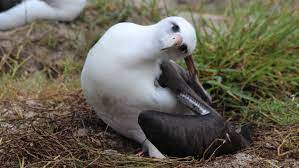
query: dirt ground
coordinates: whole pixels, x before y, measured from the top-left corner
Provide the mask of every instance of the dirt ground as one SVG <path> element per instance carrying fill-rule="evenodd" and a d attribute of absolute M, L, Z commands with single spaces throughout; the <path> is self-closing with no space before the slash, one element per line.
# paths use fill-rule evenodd
<path fill-rule="evenodd" d="M 254 144 L 249 148 L 232 155 L 228 155 L 210 159 L 211 160 L 195 160 L 191 158 L 175 158 L 160 160 L 134 156 L 140 145 L 120 136 L 104 124 L 102 121 L 95 117 L 95 113 L 86 104 L 80 91 L 76 91 L 65 95 L 51 95 L 41 99 L 29 99 L 21 98 L 17 101 L 4 101 L 0 102 L 1 116 L 7 120 L 1 121 L 0 158 L 0 162 L 7 167 L 13 167 L 24 164 L 27 167 L 39 167 L 43 166 L 50 167 L 68 166 L 75 167 L 83 167 L 87 166 L 96 167 L 187 167 L 277 167 L 299 167 L 299 153 L 298 148 L 288 149 L 286 144 L 297 140 L 299 131 L 299 127 L 271 127 L 263 128 L 255 127 Z"/>
<path fill-rule="evenodd" d="M 39 21 L 10 31 L 0 32 L 0 78 L 5 78 L 4 72 L 13 75 L 13 80 L 0 80 L 1 86 L 5 87 L 0 94 L 0 159 L 1 167 L 217 167 L 221 168 L 240 167 L 299 167 L 299 147 L 295 145 L 299 140 L 299 126 L 254 125 L 254 143 L 251 147 L 232 155 L 222 156 L 208 160 L 196 160 L 192 158 L 170 158 L 162 160 L 134 156 L 139 149 L 139 145 L 117 134 L 98 119 L 90 107 L 86 104 L 80 89 L 79 80 L 80 71 L 86 54 L 91 45 L 97 40 L 105 28 L 114 23 L 103 20 L 99 23 L 95 19 L 99 13 L 92 10 L 84 13 L 84 19 L 80 18 L 73 23 L 66 23 Z M 115 18 L 115 23 L 125 18 L 125 13 Z M 37 72 L 43 73 L 41 81 L 35 78 Z M 95 21 L 95 25 L 87 24 Z M 115 10 L 113 6 L 107 9 Z"/>

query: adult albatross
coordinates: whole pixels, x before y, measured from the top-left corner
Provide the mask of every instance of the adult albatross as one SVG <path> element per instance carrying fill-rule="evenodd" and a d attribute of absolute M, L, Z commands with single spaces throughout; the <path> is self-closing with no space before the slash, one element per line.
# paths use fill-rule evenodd
<path fill-rule="evenodd" d="M 182 59 L 192 53 L 196 46 L 196 34 L 193 26 L 183 18 L 179 17 L 168 17 L 152 25 L 144 26 L 132 23 L 119 23 L 109 28 L 97 43 L 92 47 L 87 56 L 81 75 L 81 83 L 83 91 L 87 101 L 94 109 L 99 117 L 109 126 L 119 133 L 142 144 L 144 150 L 147 150 L 150 157 L 164 158 L 164 155 L 149 141 L 145 141 L 146 137 L 138 123 L 138 117 L 141 112 L 147 110 L 154 110 L 169 113 L 174 113 L 181 110 L 185 113 L 191 113 L 189 109 L 178 102 L 175 94 L 168 89 L 160 86 L 157 81 L 161 73 L 160 65 L 163 60 L 171 60 Z"/>
<path fill-rule="evenodd" d="M 0 0 L 0 30 L 5 30 L 20 26 L 38 19 L 45 19 L 61 21 L 71 21 L 75 19 L 86 5 L 86 0 Z"/>

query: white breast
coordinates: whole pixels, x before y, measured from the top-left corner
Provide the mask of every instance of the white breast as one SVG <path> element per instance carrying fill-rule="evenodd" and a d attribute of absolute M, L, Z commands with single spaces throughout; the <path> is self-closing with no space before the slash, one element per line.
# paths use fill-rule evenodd
<path fill-rule="evenodd" d="M 151 33 L 148 27 L 141 26 L 129 23 L 122 23 L 109 29 L 97 43 L 89 52 L 82 72 L 81 81 L 82 87 L 87 100 L 92 106 L 101 118 L 110 126 L 120 133 L 130 138 L 137 140 L 139 139 L 131 136 L 138 134 L 132 132 L 136 131 L 140 132 L 141 130 L 137 122 L 138 114 L 144 110 L 158 110 L 167 112 L 171 111 L 176 107 L 177 103 L 175 98 L 169 90 L 154 86 L 155 79 L 160 73 L 159 62 L 154 61 L 143 62 L 141 58 L 149 57 L 153 57 L 152 55 L 154 50 L 151 41 Z M 130 30 L 125 33 L 122 30 Z M 144 136 L 142 132 L 142 137 L 144 141 Z M 147 30 L 147 33 L 142 32 Z"/>

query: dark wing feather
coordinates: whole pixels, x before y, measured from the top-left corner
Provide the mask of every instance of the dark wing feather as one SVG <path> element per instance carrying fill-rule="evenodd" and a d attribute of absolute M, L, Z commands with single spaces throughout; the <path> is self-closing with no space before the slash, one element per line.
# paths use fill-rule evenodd
<path fill-rule="evenodd" d="M 163 153 L 169 156 L 179 157 L 192 156 L 203 157 L 207 158 L 215 152 L 216 157 L 218 155 L 232 153 L 250 144 L 248 140 L 240 134 L 236 132 L 234 127 L 220 116 L 214 113 L 211 113 L 203 116 L 199 115 L 186 115 L 172 114 L 154 111 L 143 111 L 138 118 L 138 122 L 145 134 L 148 140 L 152 143 Z"/>

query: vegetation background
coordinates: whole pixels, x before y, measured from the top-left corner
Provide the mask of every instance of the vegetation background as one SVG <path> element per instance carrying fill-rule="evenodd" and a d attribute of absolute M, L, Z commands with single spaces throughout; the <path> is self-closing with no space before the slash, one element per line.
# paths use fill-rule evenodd
<path fill-rule="evenodd" d="M 232 1 L 204 0 L 167 0 L 162 1 L 150 0 L 92 0 L 76 21 L 69 23 L 38 21 L 16 29 L 0 32 L 0 159 L 1 167 L 196 167 L 299 167 L 299 0 L 251 0 Z M 254 128 L 254 143 L 252 147 L 233 155 L 222 156 L 208 160 L 196 160 L 192 158 L 172 158 L 161 160 L 134 156 L 139 145 L 120 136 L 95 117 L 94 113 L 85 102 L 80 87 L 80 74 L 87 52 L 92 46 L 110 26 L 118 22 L 127 21 L 143 24 L 151 24 L 169 15 L 176 15 L 183 16 L 195 25 L 197 32 L 198 44 L 194 55 L 201 80 L 213 97 L 213 106 L 229 120 L 238 123 L 251 122 Z"/>

